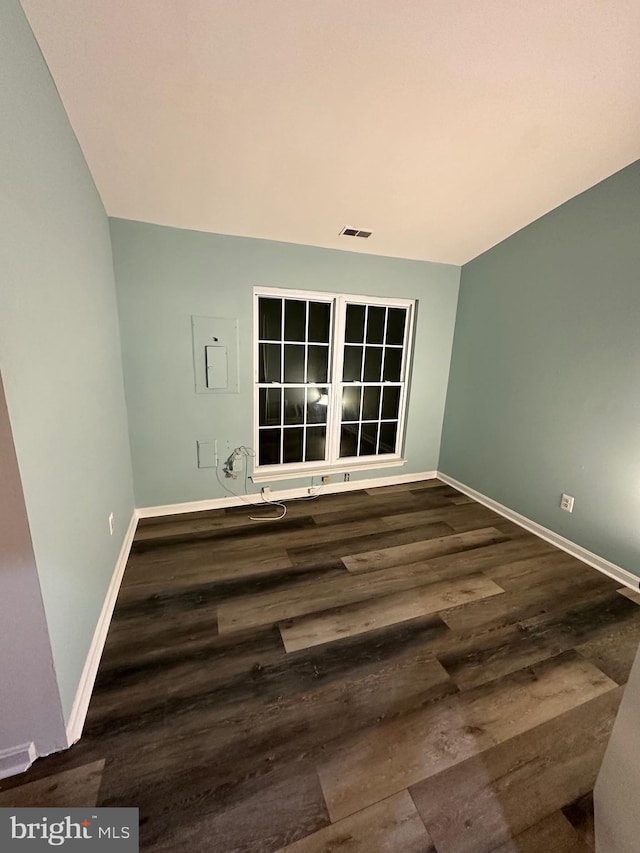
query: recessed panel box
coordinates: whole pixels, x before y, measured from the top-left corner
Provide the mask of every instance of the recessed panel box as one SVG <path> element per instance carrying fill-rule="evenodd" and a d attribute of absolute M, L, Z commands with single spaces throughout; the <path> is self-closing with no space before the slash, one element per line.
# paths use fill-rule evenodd
<path fill-rule="evenodd" d="M 239 389 L 238 368 L 239 354 L 238 319 L 192 316 L 192 330 L 195 388 L 196 393 L 238 393 Z"/>

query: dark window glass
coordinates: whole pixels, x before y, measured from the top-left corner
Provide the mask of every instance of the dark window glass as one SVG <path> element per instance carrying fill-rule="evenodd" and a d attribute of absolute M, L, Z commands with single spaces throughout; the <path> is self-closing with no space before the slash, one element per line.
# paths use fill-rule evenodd
<path fill-rule="evenodd" d="M 330 337 L 330 310 L 331 306 L 327 303 L 309 302 L 309 341 L 329 343 Z"/>
<path fill-rule="evenodd" d="M 308 346 L 307 382 L 328 382 L 328 366 L 329 348 L 321 346 Z"/>
<path fill-rule="evenodd" d="M 280 344 L 260 344 L 259 359 L 259 382 L 281 382 L 281 348 Z"/>
<path fill-rule="evenodd" d="M 395 453 L 396 448 L 397 430 L 398 425 L 397 422 L 385 422 L 380 425 L 380 440 L 378 453 L 382 454 L 391 453 Z"/>
<path fill-rule="evenodd" d="M 285 302 L 285 329 L 284 340 L 289 341 L 305 341 L 306 337 L 306 302 L 297 300 L 291 300 L 287 299 Z"/>
<path fill-rule="evenodd" d="M 341 428 L 340 455 L 341 458 L 348 457 L 353 457 L 357 455 L 357 451 L 358 433 L 359 429 L 358 424 L 343 424 Z"/>
<path fill-rule="evenodd" d="M 373 306 L 369 306 L 368 310 L 367 331 L 367 343 L 383 343 L 384 337 L 384 330 L 386 309 L 383 307 Z"/>
<path fill-rule="evenodd" d="M 364 382 L 375 382 L 380 381 L 381 376 L 382 358 L 382 348 L 376 347 L 367 347 L 365 356 L 364 377 Z"/>
<path fill-rule="evenodd" d="M 293 463 L 303 461 L 303 438 L 304 428 L 293 427 L 284 430 L 283 453 L 283 463 Z"/>
<path fill-rule="evenodd" d="M 360 381 L 361 377 L 362 359 L 363 348 L 359 346 L 346 346 L 344 350 L 344 358 L 343 381 Z"/>
<path fill-rule="evenodd" d="M 346 317 L 345 340 L 348 343 L 362 343 L 364 340 L 364 330 L 365 306 L 361 305 L 348 304 L 346 310 Z"/>
<path fill-rule="evenodd" d="M 284 391 L 284 424 L 300 424 L 304 423 L 305 388 L 286 388 Z"/>
<path fill-rule="evenodd" d="M 406 310 L 401 308 L 388 308 L 388 314 L 386 338 L 386 343 L 391 344 L 396 344 L 400 345 L 404 343 L 404 339 L 406 316 Z"/>
<path fill-rule="evenodd" d="M 342 409 L 342 421 L 360 420 L 361 386 L 343 388 Z"/>
<path fill-rule="evenodd" d="M 267 389 L 263 388 L 259 390 L 259 426 L 268 426 L 281 423 L 281 388 L 271 388 Z"/>
<path fill-rule="evenodd" d="M 326 451 L 326 427 L 313 427 L 307 429 L 305 457 L 305 461 L 319 461 L 325 459 Z"/>
<path fill-rule="evenodd" d="M 359 456 L 370 455 L 374 455 L 376 451 L 379 423 L 362 423 L 359 448 Z"/>
<path fill-rule="evenodd" d="M 395 419 L 398 417 L 400 397 L 400 388 L 396 386 L 392 387 L 385 387 L 383 393 L 382 416 L 383 419 Z"/>
<path fill-rule="evenodd" d="M 305 349 L 303 345 L 294 345 L 286 344 L 284 347 L 284 383 L 300 383 L 304 382 L 304 355 Z"/>
<path fill-rule="evenodd" d="M 259 431 L 259 461 L 260 465 L 273 464 L 280 464 L 280 453 L 281 429 L 264 429 Z"/>
<path fill-rule="evenodd" d="M 402 361 L 402 349 L 392 349 L 387 347 L 385 350 L 385 358 L 383 380 L 394 382 L 400 380 Z"/>
<path fill-rule="evenodd" d="M 328 388 L 310 386 L 307 390 L 307 423 L 323 424 L 327 422 L 328 401 Z"/>
<path fill-rule="evenodd" d="M 381 390 L 380 386 L 364 387 L 363 404 L 363 409 L 362 420 L 378 420 L 379 416 L 380 398 Z"/>
<path fill-rule="evenodd" d="M 259 297 L 259 338 L 263 340 L 281 340 L 282 314 L 282 300 L 280 299 Z"/>

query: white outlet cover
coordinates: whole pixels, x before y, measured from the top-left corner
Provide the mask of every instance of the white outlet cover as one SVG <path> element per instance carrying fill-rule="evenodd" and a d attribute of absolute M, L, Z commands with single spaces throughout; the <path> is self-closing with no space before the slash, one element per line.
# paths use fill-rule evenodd
<path fill-rule="evenodd" d="M 571 513 L 574 507 L 574 497 L 566 494 L 562 494 L 561 501 L 560 505 L 562 509 Z"/>

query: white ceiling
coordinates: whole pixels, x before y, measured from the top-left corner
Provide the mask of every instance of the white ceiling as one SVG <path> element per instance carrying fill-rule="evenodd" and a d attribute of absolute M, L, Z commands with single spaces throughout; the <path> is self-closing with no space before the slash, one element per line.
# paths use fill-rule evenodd
<path fill-rule="evenodd" d="M 467 261 L 541 215 L 640 157 L 640 2 L 636 0 L 286 0 L 23 0 L 23 5 L 50 68 L 109 215 L 187 228 L 458 264 Z M 343 225 L 374 231 L 368 240 L 337 236 Z"/>

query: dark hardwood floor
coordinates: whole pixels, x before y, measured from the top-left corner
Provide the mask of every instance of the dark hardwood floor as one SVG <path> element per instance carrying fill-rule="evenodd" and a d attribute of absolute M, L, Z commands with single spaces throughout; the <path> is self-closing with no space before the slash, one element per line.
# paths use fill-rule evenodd
<path fill-rule="evenodd" d="M 124 578 L 81 741 L 66 752 L 40 760 L 24 775 L 0 782 L 0 806 L 138 806 L 141 819 L 141 849 L 152 851 L 236 851 L 442 853 L 582 853 L 594 849 L 591 792 L 640 637 L 640 597 L 621 593 L 619 585 L 437 480 L 291 502 L 282 521 L 255 522 L 247 516 L 276 514 L 277 510 L 241 508 L 141 521 Z"/>

